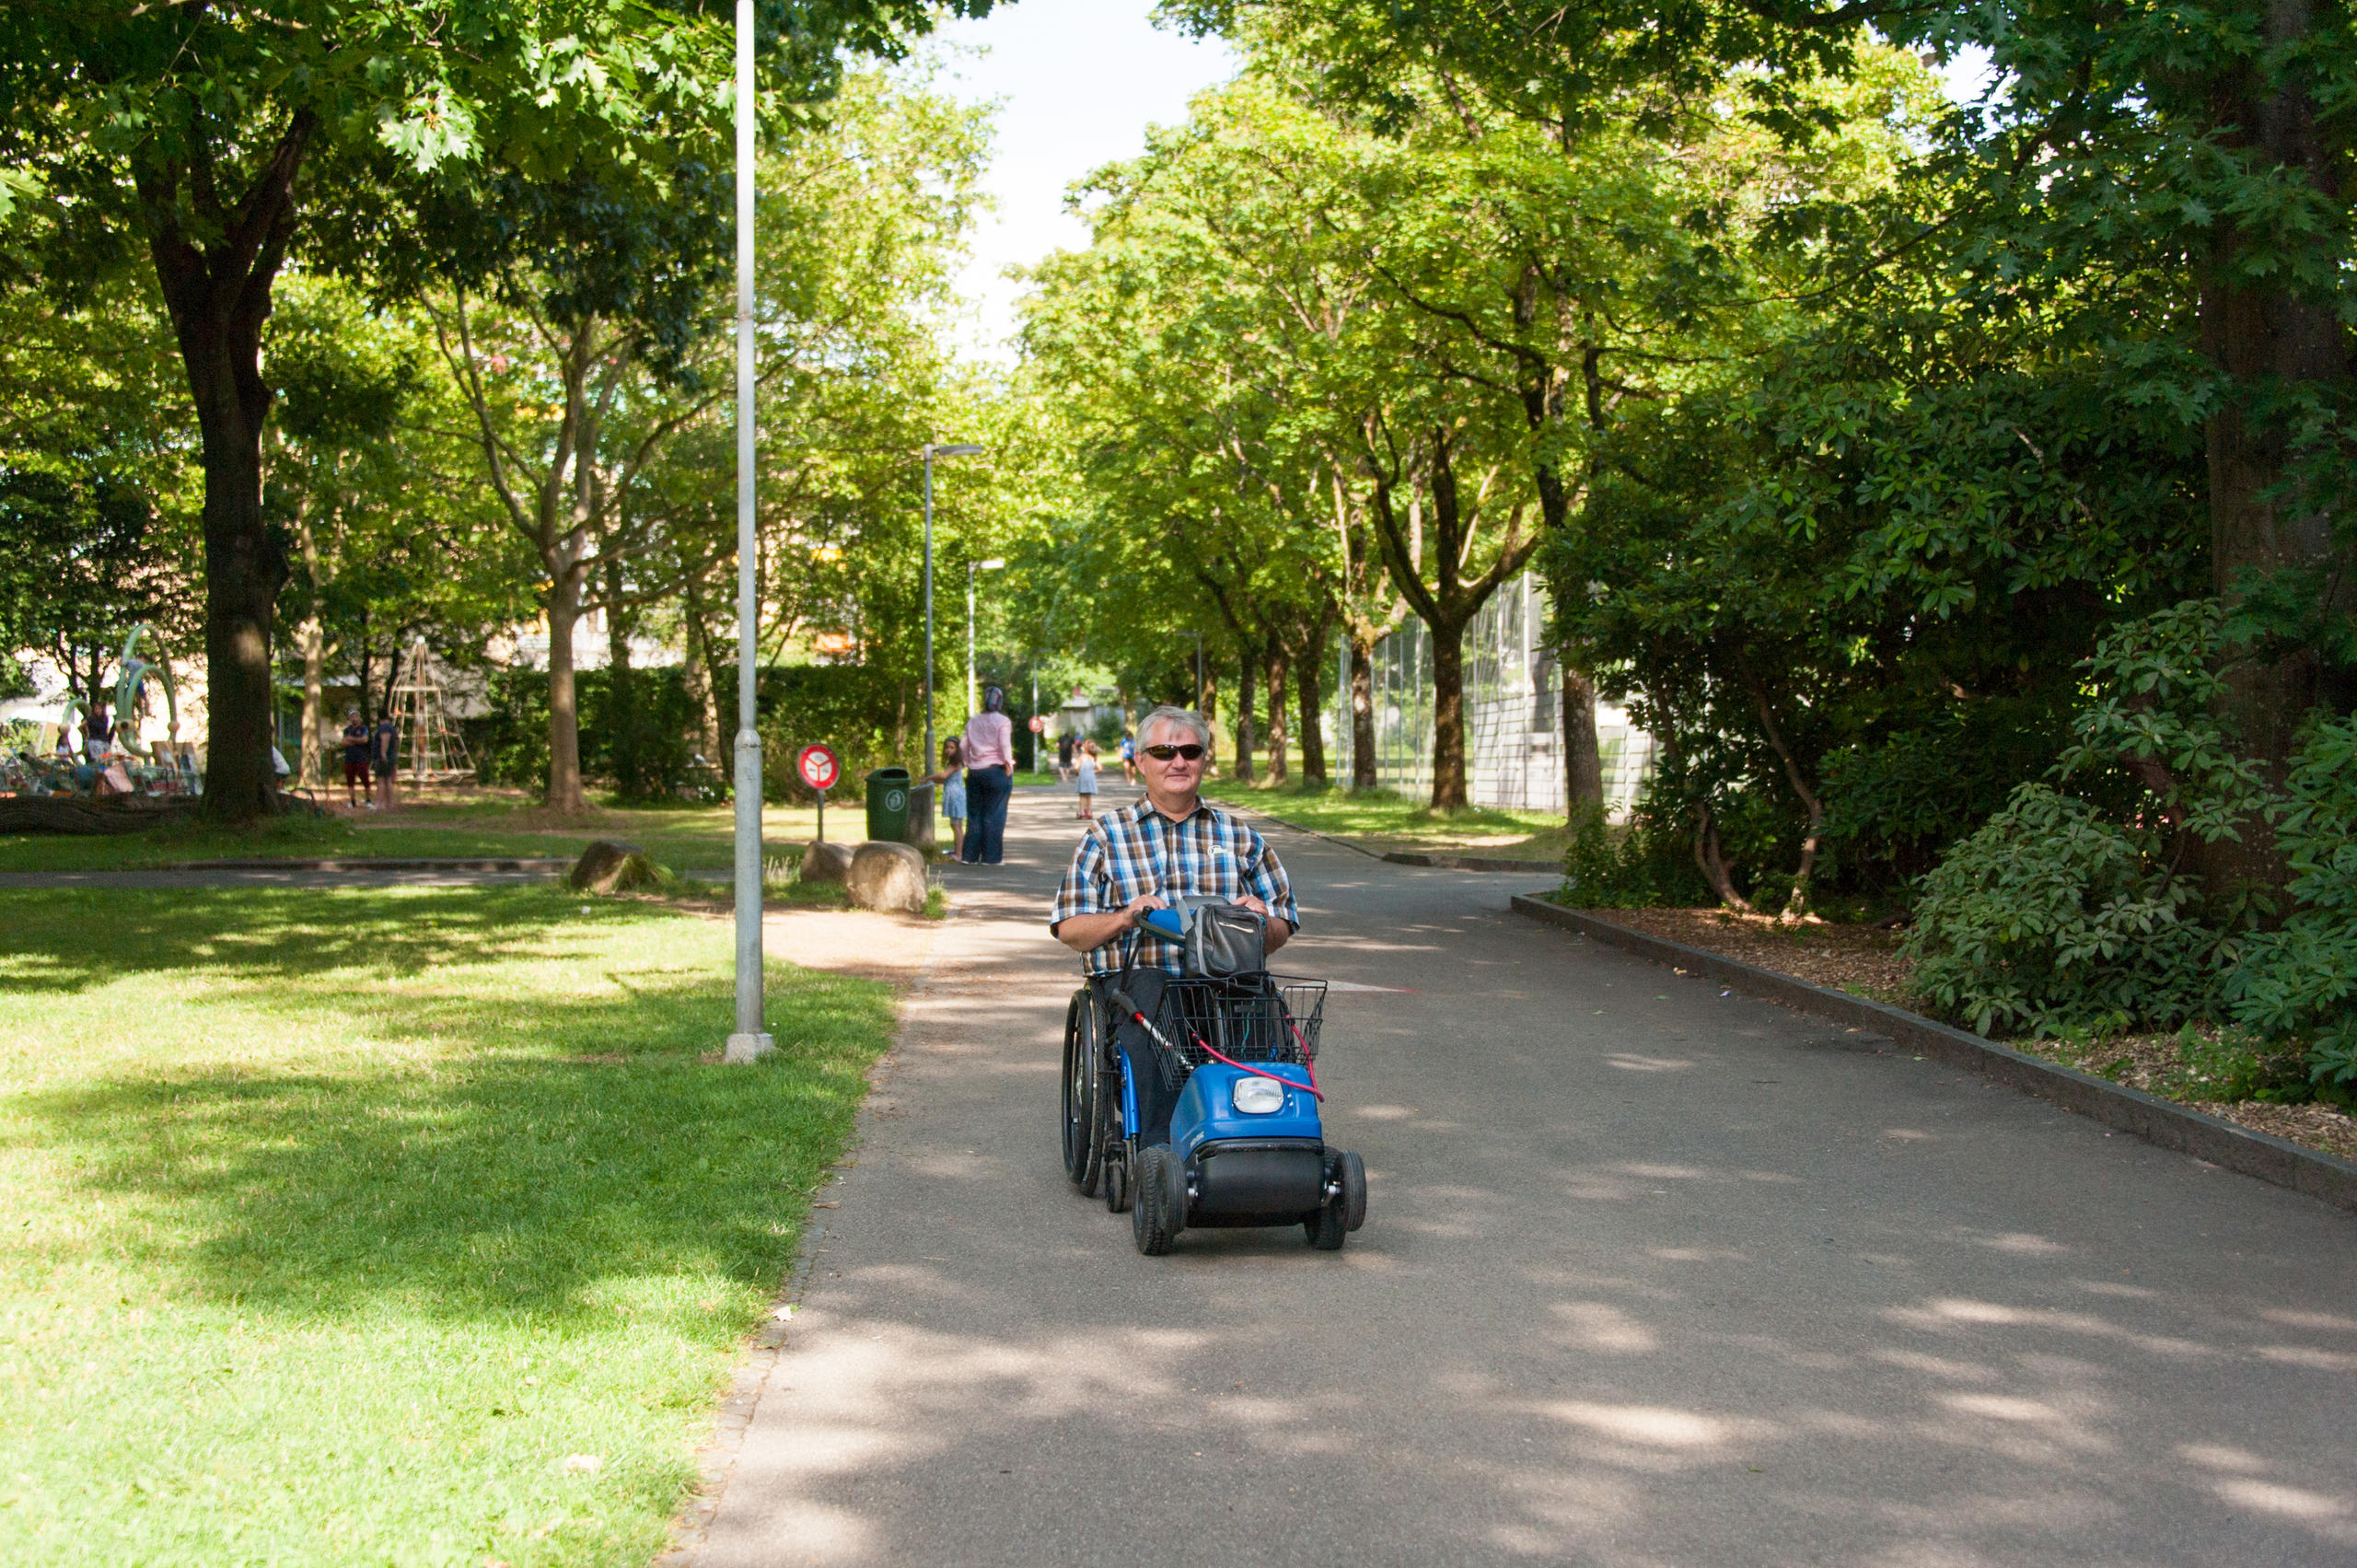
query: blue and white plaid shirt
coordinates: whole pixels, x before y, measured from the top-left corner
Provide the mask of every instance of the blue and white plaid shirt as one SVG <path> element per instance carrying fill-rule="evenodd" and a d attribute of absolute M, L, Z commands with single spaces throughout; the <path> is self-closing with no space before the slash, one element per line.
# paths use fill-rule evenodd
<path fill-rule="evenodd" d="M 1051 908 L 1050 930 L 1076 915 L 1116 912 L 1146 893 L 1233 900 L 1250 893 L 1297 931 L 1301 921 L 1283 868 L 1263 838 L 1237 819 L 1203 804 L 1183 820 L 1172 822 L 1143 797 L 1132 807 L 1097 816 L 1078 846 Z M 1083 962 L 1092 975 L 1119 970 L 1123 944 L 1134 935 L 1138 964 L 1177 972 L 1183 969 L 1183 945 L 1141 929 L 1088 951 Z"/>

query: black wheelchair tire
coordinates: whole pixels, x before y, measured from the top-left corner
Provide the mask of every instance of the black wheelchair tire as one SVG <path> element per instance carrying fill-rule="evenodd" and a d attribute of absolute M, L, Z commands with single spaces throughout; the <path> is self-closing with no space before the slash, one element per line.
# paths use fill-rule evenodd
<path fill-rule="evenodd" d="M 1108 1211 L 1117 1214 L 1130 1212 L 1132 1200 L 1129 1163 L 1126 1150 L 1117 1144 L 1107 1149 L 1104 1155 L 1101 1182 Z"/>
<path fill-rule="evenodd" d="M 1102 1167 L 1102 1093 L 1097 1010 L 1087 986 L 1075 991 L 1068 1005 L 1062 1078 L 1062 1154 L 1067 1176 L 1084 1195 L 1096 1195 Z"/>

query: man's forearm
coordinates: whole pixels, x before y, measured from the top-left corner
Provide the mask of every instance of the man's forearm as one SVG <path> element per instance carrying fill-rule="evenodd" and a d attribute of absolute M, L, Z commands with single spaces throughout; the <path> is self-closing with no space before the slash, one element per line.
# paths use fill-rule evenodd
<path fill-rule="evenodd" d="M 1129 926 L 1127 912 L 1069 916 L 1056 927 L 1055 934 L 1058 940 L 1076 951 L 1085 953 L 1117 939 Z"/>

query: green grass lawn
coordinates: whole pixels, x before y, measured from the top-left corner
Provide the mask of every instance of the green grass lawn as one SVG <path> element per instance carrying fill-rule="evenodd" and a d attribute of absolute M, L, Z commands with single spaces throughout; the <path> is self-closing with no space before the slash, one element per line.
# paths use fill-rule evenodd
<path fill-rule="evenodd" d="M 1559 860 L 1568 852 L 1570 836 L 1560 815 L 1477 807 L 1445 814 L 1387 791 L 1358 792 L 1291 784 L 1274 788 L 1222 779 L 1206 784 L 1204 794 L 1260 810 L 1306 829 L 1380 850 L 1405 849 L 1446 850 L 1505 859 Z"/>
<path fill-rule="evenodd" d="M 749 1068 L 704 1064 L 730 1027 L 729 926 L 645 903 L 506 887 L 331 891 L 0 891 L 0 1561 L 30 1563 L 644 1564 L 692 1482 L 691 1453 L 745 1334 L 760 1320 L 794 1254 L 812 1190 L 839 1153 L 894 1013 L 887 987 L 772 965 L 768 986 L 778 1053 Z"/>
<path fill-rule="evenodd" d="M 137 867 L 211 859 L 266 857 L 575 857 L 592 839 L 624 839 L 643 845 L 657 862 L 681 871 L 718 868 L 732 864 L 733 819 L 728 806 L 598 808 L 576 821 L 552 818 L 526 801 L 494 796 L 408 806 L 394 814 L 277 819 L 243 830 L 223 830 L 194 823 L 115 838 L 0 834 L 0 871 L 75 870 Z M 763 812 L 764 854 L 775 857 L 807 842 L 816 833 L 816 808 L 771 807 Z M 864 837 L 864 812 L 830 804 L 829 838 Z"/>
<path fill-rule="evenodd" d="M 244 830 L 218 830 L 193 822 L 147 832 L 110 838 L 29 834 L 0 835 L 0 872 L 126 869 L 215 859 L 343 857 L 381 858 L 521 857 L 574 858 L 594 839 L 623 839 L 643 845 L 656 861 L 681 873 L 724 868 L 733 864 L 733 817 L 730 806 L 597 807 L 580 819 L 553 819 L 518 793 L 481 791 L 452 799 L 433 798 L 388 813 L 281 818 Z M 795 853 L 818 832 L 816 807 L 767 807 L 763 812 L 764 857 L 776 858 Z M 865 836 L 865 797 L 829 803 L 827 838 L 855 842 Z M 938 834 L 945 850 L 950 839 L 944 821 Z"/>

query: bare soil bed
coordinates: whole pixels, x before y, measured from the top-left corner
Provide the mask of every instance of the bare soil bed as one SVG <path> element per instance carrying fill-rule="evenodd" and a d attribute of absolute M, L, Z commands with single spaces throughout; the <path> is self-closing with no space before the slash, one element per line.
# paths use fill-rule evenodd
<path fill-rule="evenodd" d="M 1903 933 L 1885 927 L 1814 923 L 1782 926 L 1767 918 L 1740 916 L 1721 909 L 1591 910 L 1585 912 L 1639 931 L 1872 1000 L 1929 1013 L 1913 994 L 1909 966 L 1897 953 Z M 2103 1038 L 2082 1045 L 2055 1040 L 2009 1040 L 2004 1043 L 2026 1052 L 2168 1098 L 2243 1126 L 2342 1157 L 2357 1159 L 2357 1120 L 2329 1105 L 2216 1100 L 2213 1082 L 2187 1056 L 2173 1034 Z"/>

